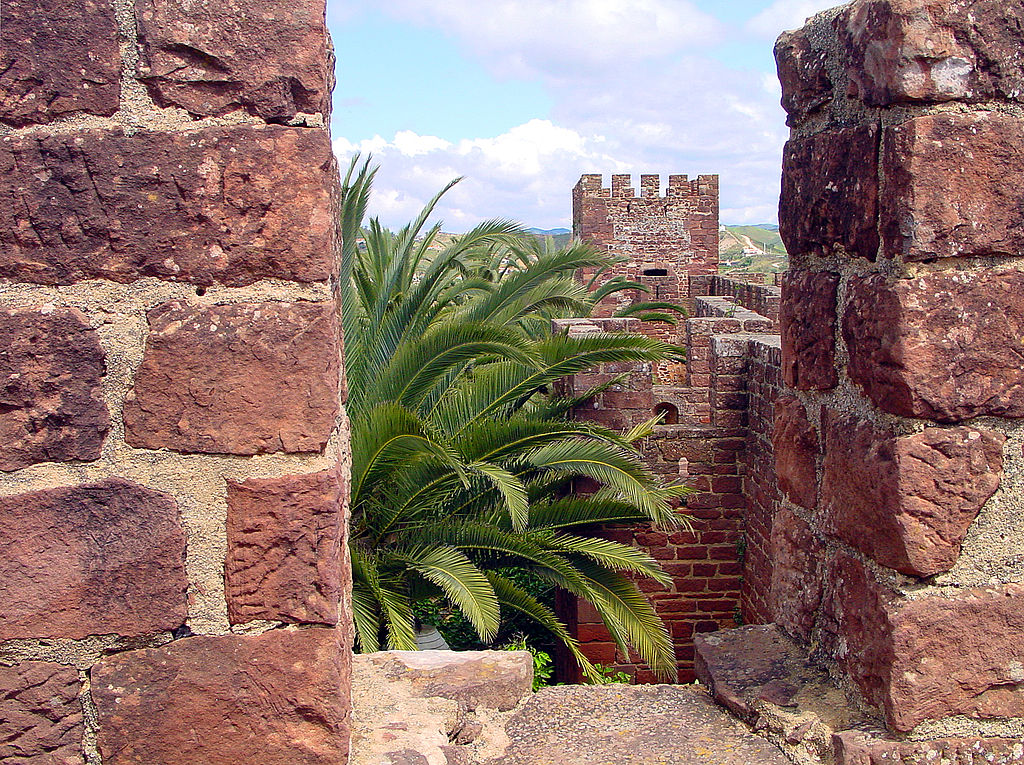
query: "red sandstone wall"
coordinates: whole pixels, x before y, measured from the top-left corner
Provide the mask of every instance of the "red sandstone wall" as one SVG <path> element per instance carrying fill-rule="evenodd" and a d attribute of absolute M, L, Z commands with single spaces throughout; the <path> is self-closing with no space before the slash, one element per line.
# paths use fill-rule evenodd
<path fill-rule="evenodd" d="M 344 763 L 348 752 L 349 625 L 346 498 L 348 462 L 338 309 L 331 282 L 337 272 L 333 209 L 338 183 L 326 121 L 333 77 L 322 0 L 114 0 L 11 1 L 4 3 L 0 40 L 0 457 L 0 762 L 94 764 Z"/>
<path fill-rule="evenodd" d="M 771 604 L 776 620 L 797 638 L 813 641 L 870 703 L 882 709 L 892 730 L 924 737 L 980 735 L 1019 737 L 1024 717 L 1024 640 L 1024 572 L 1021 567 L 1024 387 L 1024 243 L 1022 121 L 1024 11 L 1019 3 L 858 0 L 779 40 L 776 50 L 792 134 L 785 151 L 780 227 L 793 261 L 782 288 L 782 359 L 787 391 L 776 404 L 775 457 L 785 502 L 774 520 Z"/>

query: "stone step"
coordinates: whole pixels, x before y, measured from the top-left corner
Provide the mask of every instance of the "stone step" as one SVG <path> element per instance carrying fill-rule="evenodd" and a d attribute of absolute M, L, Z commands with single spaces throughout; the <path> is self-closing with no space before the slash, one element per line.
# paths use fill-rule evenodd
<path fill-rule="evenodd" d="M 778 749 L 723 712 L 699 686 L 609 685 L 605 686 L 562 686 L 542 689 L 522 706 L 509 720 L 506 729 L 510 742 L 506 754 L 485 764 L 494 765 L 786 765 L 787 759 Z"/>

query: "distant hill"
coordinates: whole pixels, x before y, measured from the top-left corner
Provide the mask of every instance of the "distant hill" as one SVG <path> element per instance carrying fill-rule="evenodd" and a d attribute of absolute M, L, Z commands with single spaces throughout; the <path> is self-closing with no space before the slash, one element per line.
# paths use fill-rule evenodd
<path fill-rule="evenodd" d="M 788 264 L 788 255 L 778 230 L 778 226 L 774 224 L 731 226 L 727 225 L 720 227 L 720 270 L 724 272 L 733 271 L 776 272 L 784 271 Z"/>
<path fill-rule="evenodd" d="M 545 230 L 536 228 L 528 228 L 527 232 L 540 239 L 550 240 L 554 247 L 559 248 L 563 247 L 569 244 L 571 240 L 572 234 L 571 230 L 564 228 L 558 228 Z"/>

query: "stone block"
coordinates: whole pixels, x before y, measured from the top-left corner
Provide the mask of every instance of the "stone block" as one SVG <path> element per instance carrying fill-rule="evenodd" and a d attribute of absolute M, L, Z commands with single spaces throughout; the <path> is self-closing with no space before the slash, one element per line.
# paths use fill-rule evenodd
<path fill-rule="evenodd" d="M 957 562 L 964 537 L 984 504 L 998 489 L 1002 476 L 1004 435 L 968 427 L 930 428 L 916 434 L 898 437 L 863 420 L 827 410 L 825 415 L 826 445 L 821 497 L 823 528 L 882 565 L 909 575 L 923 577 L 949 570 Z"/>
<path fill-rule="evenodd" d="M 117 28 L 112 5 L 104 0 L 5 0 L 3 7 L 3 23 L 0 27 L 0 123 L 16 127 L 49 123 L 67 116 L 80 114 L 110 116 L 119 110 L 121 63 L 117 37 Z"/>
<path fill-rule="evenodd" d="M 771 544 L 772 573 L 769 597 L 772 620 L 789 634 L 802 641 L 809 642 L 822 596 L 822 582 L 821 563 L 824 552 L 824 546 L 819 536 L 813 532 L 809 524 L 790 510 L 783 508 L 776 512 L 772 523 Z"/>
<path fill-rule="evenodd" d="M 1013 270 L 988 269 L 980 271 L 939 272 L 890 283 L 878 275 L 851 279 L 849 303 L 843 320 L 843 334 L 850 352 L 849 373 L 879 408 L 889 413 L 944 422 L 957 422 L 981 416 L 1024 418 L 1024 315 L 1024 273 Z"/>
<path fill-rule="evenodd" d="M 328 47 L 324 0 L 224 0 L 196 5 L 188 0 L 136 0 L 141 56 L 139 75 L 158 105 L 182 107 L 195 116 L 217 116 L 241 109 L 271 122 L 286 121 L 301 113 L 329 115 L 330 92 L 333 86 L 333 50 Z"/>
<path fill-rule="evenodd" d="M 807 137 L 791 139 L 784 149 L 782 191 L 780 202 L 780 232 L 791 256 L 810 254 L 855 256 L 875 261 L 879 247 L 879 188 L 878 163 L 880 144 L 879 125 L 870 124 L 853 128 L 833 129 Z"/>
<path fill-rule="evenodd" d="M 110 425 L 108 410 L 103 397 L 102 378 L 105 373 L 105 356 L 96 332 L 89 327 L 83 315 L 73 310 L 0 311 L 0 471 L 12 471 L 42 462 L 91 461 L 99 458 L 104 440 Z"/>
<path fill-rule="evenodd" d="M 835 355 L 835 337 L 837 320 L 837 291 L 839 280 L 838 274 L 824 272 L 795 271 L 791 270 L 784 275 L 780 311 L 780 325 L 782 340 L 782 373 L 786 385 L 797 390 L 829 390 L 838 384 Z"/>
<path fill-rule="evenodd" d="M 132 446 L 189 452 L 249 455 L 273 452 L 320 452 L 333 432 L 338 411 L 340 344 L 334 306 L 329 303 L 268 303 L 218 306 L 203 308 L 172 301 L 149 311 L 150 332 L 143 361 L 124 409 L 126 439 Z"/>
<path fill-rule="evenodd" d="M 920 765 L 924 763 L 964 763 L 983 762 L 987 765 L 1017 765 L 1024 757 L 1024 743 L 1018 738 L 945 738 L 922 741 L 903 741 L 881 738 L 859 730 L 849 730 L 834 735 L 833 742 L 836 765 Z"/>
<path fill-rule="evenodd" d="M 0 761 L 14 765 L 84 765 L 82 742 L 84 731 L 84 719 L 79 697 L 81 686 L 78 673 L 74 668 L 47 662 L 30 661 L 8 667 L 0 666 Z"/>
<path fill-rule="evenodd" d="M 266 278 L 306 282 L 326 281 L 334 270 L 334 226 L 331 198 L 337 172 L 328 136 L 324 130 L 236 125 L 179 133 L 138 133 L 130 137 L 117 129 L 4 138 L 0 159 L 0 277 L 45 284 L 67 284 L 86 279 L 107 279 L 122 282 L 148 277 L 202 284 L 247 285 Z"/>
<path fill-rule="evenodd" d="M 963 590 L 908 599 L 901 597 L 877 581 L 858 560 L 840 554 L 827 577 L 834 588 L 828 608 L 835 616 L 840 639 L 846 644 L 840 661 L 869 701 L 884 709 L 889 724 L 896 732 L 907 732 L 924 722 L 959 715 L 980 719 L 1024 717 L 1024 684 L 1020 678 L 1024 649 L 1020 636 L 1024 627 L 1024 585 L 1015 584 Z"/>
<path fill-rule="evenodd" d="M 852 94 L 871 106 L 887 106 L 906 103 L 938 103 L 957 100 L 975 101 L 994 97 L 1020 101 L 1024 90 L 1024 63 L 1019 55 L 1024 39 L 1018 8 L 1001 0 L 859 0 L 850 5 L 834 22 L 846 56 Z"/>
<path fill-rule="evenodd" d="M 371 672 L 386 681 L 408 683 L 410 695 L 426 699 L 438 697 L 459 701 L 471 710 L 483 708 L 506 711 L 512 709 L 532 693 L 533 661 L 529 653 L 522 651 L 459 651 L 431 650 L 427 651 L 389 651 L 361 655 L 355 659 L 364 674 Z"/>
<path fill-rule="evenodd" d="M 881 192 L 881 227 L 886 257 L 902 256 L 906 261 L 922 261 L 948 257 L 1024 255 L 1024 201 L 1021 190 L 1024 185 L 1024 157 L 1019 149 L 1024 131 L 1023 119 L 992 112 L 978 112 L 970 114 L 941 114 L 914 118 L 885 131 L 883 157 L 886 179 Z"/>
<path fill-rule="evenodd" d="M 339 469 L 306 475 L 228 482 L 227 553 L 225 579 L 229 618 L 232 624 L 242 624 L 256 619 L 288 622 L 337 624 L 341 592 L 341 547 L 343 543 L 343 511 L 347 490 Z"/>
<path fill-rule="evenodd" d="M 299 631 L 275 630 L 256 636 L 189 637 L 155 649 L 130 651 L 105 658 L 92 669 L 92 694 L 99 716 L 98 746 L 105 765 L 224 765 L 259 762 L 263 765 L 333 765 L 346 762 L 349 746 L 350 658 L 334 629 L 313 628 Z"/>
<path fill-rule="evenodd" d="M 4 582 L 6 595 L 0 606 L 0 640 L 27 638 L 62 638 L 81 639 L 91 635 L 142 636 L 177 628 L 186 621 L 185 541 L 177 506 L 171 497 L 114 477 L 97 483 L 0 497 L 0 581 Z"/>
<path fill-rule="evenodd" d="M 775 56 L 782 89 L 782 104 L 789 117 L 789 124 L 795 124 L 809 115 L 818 111 L 834 98 L 834 89 L 827 67 L 827 53 L 823 50 L 813 48 L 805 29 L 792 32 L 784 32 L 775 44 Z"/>
<path fill-rule="evenodd" d="M 772 441 L 779 490 L 791 501 L 807 509 L 814 509 L 817 504 L 817 461 L 820 451 L 817 433 L 809 421 L 804 406 L 797 397 L 786 395 L 776 401 L 774 409 L 774 426 L 772 432 Z"/>

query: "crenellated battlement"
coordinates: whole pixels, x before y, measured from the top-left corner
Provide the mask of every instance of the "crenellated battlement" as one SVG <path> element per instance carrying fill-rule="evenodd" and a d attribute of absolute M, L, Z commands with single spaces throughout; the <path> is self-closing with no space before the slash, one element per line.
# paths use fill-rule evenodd
<path fill-rule="evenodd" d="M 573 230 L 576 237 L 623 259 L 609 274 L 645 284 L 653 299 L 686 302 L 689 292 L 687 279 L 691 276 L 716 274 L 719 262 L 719 176 L 701 175 L 692 180 L 685 174 L 669 175 L 664 189 L 661 175 L 642 173 L 639 177 L 640 196 L 636 192 L 631 174 L 612 174 L 608 187 L 602 174 L 584 174 L 573 190 Z M 609 315 L 630 302 L 648 299 L 647 293 L 610 295 L 597 310 Z M 580 274 L 585 281 L 593 274 Z"/>
<path fill-rule="evenodd" d="M 583 174 L 574 190 L 574 196 L 605 198 L 650 199 L 668 199 L 686 197 L 713 196 L 717 201 L 719 186 L 719 175 L 699 175 L 696 179 L 690 180 L 687 174 L 670 174 L 663 193 L 662 177 L 657 174 L 640 174 L 640 195 L 633 186 L 633 176 L 629 174 L 611 174 L 609 187 L 604 185 L 604 177 L 600 174 Z"/>

